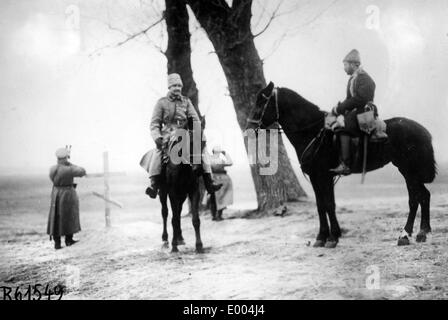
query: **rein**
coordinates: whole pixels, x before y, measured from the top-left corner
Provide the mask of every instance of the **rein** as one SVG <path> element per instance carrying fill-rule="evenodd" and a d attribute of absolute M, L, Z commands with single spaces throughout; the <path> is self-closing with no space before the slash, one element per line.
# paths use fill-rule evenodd
<path fill-rule="evenodd" d="M 262 120 L 266 111 L 270 101 L 273 96 L 275 97 L 276 115 L 276 119 L 273 123 L 278 123 L 279 118 L 278 97 L 278 89 L 276 86 L 272 91 L 270 95 L 268 97 L 262 93 L 262 97 L 266 100 L 265 104 L 263 106 L 262 112 L 260 117 L 258 120 L 249 118 L 247 118 L 247 122 L 257 124 L 257 126 L 255 130 L 257 131 L 262 127 L 260 126 L 264 125 Z"/>
<path fill-rule="evenodd" d="M 306 131 L 314 127 L 321 122 L 325 120 L 325 111 L 323 115 L 323 118 L 316 121 L 302 128 L 300 128 L 290 131 L 285 131 L 278 122 L 279 118 L 278 94 L 278 87 L 275 87 L 269 96 L 264 95 L 264 93 L 261 94 L 266 101 L 264 105 L 259 119 L 254 119 L 248 118 L 246 122 L 254 123 L 258 126 L 254 129 L 256 131 L 260 130 L 262 126 L 267 127 L 263 122 L 263 118 L 265 114 L 271 100 L 274 96 L 275 102 L 276 118 L 272 124 L 277 124 L 278 128 L 276 128 L 280 134 L 283 133 L 288 134 Z"/>
<path fill-rule="evenodd" d="M 299 158 L 301 165 L 302 172 L 307 180 L 309 181 L 305 174 L 303 170 L 304 163 L 303 161 L 306 155 L 310 150 L 314 144 L 318 143 L 320 144 L 316 147 L 307 163 L 311 162 L 319 151 L 322 144 L 322 140 L 325 135 L 325 118 L 328 114 L 328 112 L 322 111 L 322 116 L 318 120 L 311 123 L 304 127 L 289 131 L 285 131 L 278 122 L 279 118 L 278 93 L 278 87 L 275 87 L 269 96 L 266 96 L 263 92 L 261 95 L 266 101 L 264 105 L 259 119 L 254 119 L 248 118 L 247 122 L 256 124 L 257 125 L 255 129 L 256 132 L 261 129 L 262 126 L 267 127 L 263 122 L 263 118 L 265 114 L 270 102 L 273 97 L 275 98 L 275 102 L 276 118 L 271 125 L 276 123 L 278 127 L 277 129 L 279 133 L 291 134 L 306 131 L 318 126 L 319 125 L 322 124 L 322 125 L 319 131 L 311 140 L 305 148 L 301 154 Z M 341 176 L 338 176 L 333 179 L 334 186 L 338 182 Z"/>
<path fill-rule="evenodd" d="M 323 124 L 319 131 L 307 145 L 302 153 L 299 158 L 300 163 L 303 164 L 303 161 L 306 155 L 315 143 L 320 142 L 319 146 L 314 150 L 309 161 L 313 159 L 319 150 L 322 143 L 322 137 L 324 136 L 325 128 L 325 118 L 327 113 L 323 112 L 322 117 L 304 127 L 289 131 L 285 131 L 280 125 L 278 121 L 279 119 L 278 92 L 278 87 L 275 87 L 269 96 L 267 96 L 263 93 L 261 94 L 265 101 L 261 114 L 259 119 L 254 119 L 248 118 L 247 122 L 256 124 L 257 126 L 255 129 L 256 132 L 261 129 L 262 126 L 267 127 L 263 122 L 263 118 L 270 103 L 272 98 L 276 99 L 275 100 L 275 104 L 276 118 L 273 123 L 274 124 L 276 123 L 278 127 L 277 129 L 279 133 L 291 134 L 301 132 L 307 131 L 314 128 L 318 125 Z M 302 168 L 302 172 L 305 173 Z"/>

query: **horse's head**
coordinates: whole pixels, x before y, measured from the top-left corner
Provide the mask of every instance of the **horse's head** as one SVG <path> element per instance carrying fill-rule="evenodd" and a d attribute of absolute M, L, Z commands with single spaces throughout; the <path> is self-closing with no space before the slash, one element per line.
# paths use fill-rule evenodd
<path fill-rule="evenodd" d="M 278 89 L 274 87 L 274 83 L 270 82 L 268 85 L 257 94 L 255 106 L 252 109 L 247 120 L 246 129 L 263 129 L 268 127 L 279 120 L 279 115 L 278 102 L 277 91 Z"/>
<path fill-rule="evenodd" d="M 182 158 L 182 163 L 187 164 L 192 164 L 198 162 L 197 157 L 200 157 L 200 151 L 205 147 L 205 142 L 202 138 L 205 124 L 205 117 L 200 116 L 200 125 L 190 117 L 180 126 L 169 134 L 170 136 L 168 144 L 167 153 L 168 157 L 174 156 L 177 158 Z M 196 148 L 196 145 L 200 147 L 199 152 Z M 177 164 L 178 160 L 175 161 Z"/>

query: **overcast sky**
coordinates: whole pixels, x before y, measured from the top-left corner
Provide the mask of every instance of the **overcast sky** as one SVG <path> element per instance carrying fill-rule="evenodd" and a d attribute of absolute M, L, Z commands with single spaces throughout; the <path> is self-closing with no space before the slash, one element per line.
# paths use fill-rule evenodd
<path fill-rule="evenodd" d="M 1 0 L 0 5 L 0 148 L 2 173 L 11 170 L 24 172 L 46 170 L 55 162 L 54 152 L 57 147 L 72 144 L 72 160 L 92 172 L 101 169 L 101 154 L 105 149 L 110 152 L 112 170 L 137 171 L 141 155 L 154 146 L 149 131 L 149 122 L 156 100 L 166 93 L 166 59 L 154 45 L 165 45 L 161 38 L 162 24 L 143 37 L 119 47 L 99 50 L 100 55 L 88 55 L 97 49 L 123 40 L 127 35 L 106 27 L 107 20 L 115 28 L 132 33 L 147 26 L 157 19 L 144 1 L 130 1 Z M 411 118 L 426 126 L 433 135 L 437 161 L 448 161 L 447 127 L 448 111 L 448 1 L 358 1 L 291 1 L 284 1 L 281 12 L 291 12 L 278 18 L 256 41 L 261 57 L 265 59 L 265 77 L 279 86 L 289 87 L 327 111 L 344 97 L 348 77 L 343 71 L 342 59 L 353 48 L 360 50 L 363 67 L 374 79 L 377 85 L 375 100 L 383 118 L 402 116 Z M 237 167 L 247 165 L 241 135 L 230 98 L 227 94 L 225 78 L 210 43 L 199 29 L 193 36 L 193 69 L 200 93 L 200 108 L 207 117 L 209 145 L 219 144 L 231 154 Z M 257 24 L 261 12 L 269 12 L 275 5 L 275 1 L 254 1 L 254 33 L 262 29 L 267 17 Z M 290 155 L 297 163 L 295 152 Z"/>

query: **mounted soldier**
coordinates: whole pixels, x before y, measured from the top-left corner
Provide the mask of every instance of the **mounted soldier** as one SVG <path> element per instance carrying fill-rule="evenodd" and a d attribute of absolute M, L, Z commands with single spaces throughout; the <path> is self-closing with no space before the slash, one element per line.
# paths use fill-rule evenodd
<path fill-rule="evenodd" d="M 347 175 L 351 173 L 350 164 L 351 166 L 351 158 L 350 151 L 351 137 L 358 137 L 362 135 L 358 122 L 358 115 L 366 112 L 366 106 L 374 110 L 375 119 L 378 115 L 376 108 L 373 104 L 374 96 L 376 87 L 375 83 L 368 73 L 362 68 L 360 54 L 356 49 L 352 49 L 343 60 L 344 70 L 350 77 L 347 86 L 347 97 L 343 102 L 339 102 L 337 106 L 332 109 L 332 114 L 338 117 L 338 121 L 341 125 L 334 130 L 339 135 L 340 147 L 340 163 L 336 168 L 329 170 L 336 174 L 343 175 Z M 387 138 L 387 134 L 379 127 L 374 131 L 375 137 L 378 140 Z"/>
<path fill-rule="evenodd" d="M 181 93 L 183 85 L 180 75 L 176 73 L 168 74 L 168 93 L 166 97 L 162 97 L 157 103 L 153 111 L 150 127 L 152 137 L 156 144 L 157 149 L 152 154 L 149 165 L 150 185 L 146 190 L 146 194 L 152 198 L 156 197 L 161 182 L 162 162 L 162 153 L 165 152 L 171 135 L 176 129 L 184 127 L 189 119 L 200 124 L 200 120 L 194 107 L 189 98 L 182 95 Z M 202 148 L 201 160 L 202 159 L 203 177 L 206 190 L 210 193 L 214 193 L 222 186 L 213 182 L 211 174 L 212 172 L 205 145 Z"/>

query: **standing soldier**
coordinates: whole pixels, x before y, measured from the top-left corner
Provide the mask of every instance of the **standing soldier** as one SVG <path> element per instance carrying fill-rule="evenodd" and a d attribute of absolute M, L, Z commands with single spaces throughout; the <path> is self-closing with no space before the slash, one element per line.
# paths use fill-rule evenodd
<path fill-rule="evenodd" d="M 57 164 L 51 167 L 49 176 L 53 184 L 51 196 L 51 204 L 48 221 L 47 232 L 50 236 L 50 241 L 53 237 L 55 244 L 55 249 L 61 249 L 61 236 L 65 236 L 65 242 L 66 246 L 70 246 L 77 242 L 73 238 L 73 234 L 80 231 L 79 206 L 79 200 L 75 189 L 76 185 L 73 180 L 74 177 L 82 177 L 87 174 L 84 168 L 72 164 L 67 160 L 71 157 L 68 148 L 61 148 L 56 151 Z"/>
<path fill-rule="evenodd" d="M 232 166 L 233 162 L 229 154 L 225 151 L 218 145 L 212 149 L 213 154 L 211 155 L 210 159 L 213 175 L 216 181 L 222 184 L 222 188 L 210 197 L 210 201 L 212 216 L 212 220 L 217 221 L 223 220 L 222 216 L 223 210 L 233 203 L 233 190 L 232 181 L 230 177 L 224 167 Z"/>

